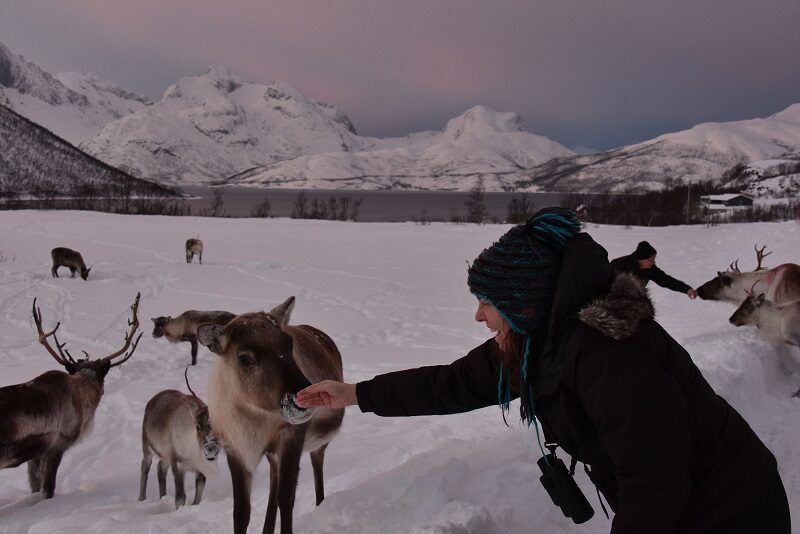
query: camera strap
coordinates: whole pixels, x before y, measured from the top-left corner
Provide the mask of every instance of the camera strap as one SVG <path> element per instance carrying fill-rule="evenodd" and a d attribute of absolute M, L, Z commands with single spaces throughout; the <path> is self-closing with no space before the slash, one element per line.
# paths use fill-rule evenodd
<path fill-rule="evenodd" d="M 590 479 L 595 487 L 597 493 L 598 499 L 601 505 L 601 508 L 608 519 L 610 519 L 609 515 L 603 502 L 603 499 L 599 490 L 599 489 L 591 477 L 591 470 L 588 465 L 584 463 L 584 469 L 587 475 Z M 573 457 L 573 462 L 575 461 Z M 571 469 L 572 472 L 572 466 Z"/>

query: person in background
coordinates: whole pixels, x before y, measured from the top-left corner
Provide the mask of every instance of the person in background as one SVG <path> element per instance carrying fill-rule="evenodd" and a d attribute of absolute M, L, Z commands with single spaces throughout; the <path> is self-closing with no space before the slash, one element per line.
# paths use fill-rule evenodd
<path fill-rule="evenodd" d="M 509 231 L 477 257 L 468 269 L 468 287 L 477 300 L 475 320 L 485 323 L 493 337 L 449 365 L 434 365 L 383 374 L 356 384 L 322 380 L 297 393 L 300 406 L 339 408 L 357 404 L 362 411 L 388 417 L 461 413 L 499 403 L 504 422 L 512 399 L 520 398 L 519 418 L 534 429 L 543 459 L 555 466 L 557 447 L 572 457 L 569 474 L 562 463 L 562 474 L 570 479 L 577 461 L 585 464 L 587 474 L 614 511 L 612 534 L 737 533 L 790 534 L 789 506 L 775 458 L 744 420 L 706 381 L 688 353 L 654 319 L 654 308 L 638 278 L 626 273 L 615 275 L 603 248 L 581 229 L 573 211 L 548 207 Z M 538 438 L 540 423 L 544 441 Z"/>
<path fill-rule="evenodd" d="M 694 300 L 697 296 L 697 291 L 687 284 L 668 275 L 656 265 L 657 250 L 646 241 L 641 241 L 632 254 L 620 257 L 611 261 L 611 265 L 615 272 L 619 273 L 624 272 L 630 273 L 637 277 L 645 286 L 651 280 L 660 286 L 679 292 L 687 294 L 690 299 Z"/>

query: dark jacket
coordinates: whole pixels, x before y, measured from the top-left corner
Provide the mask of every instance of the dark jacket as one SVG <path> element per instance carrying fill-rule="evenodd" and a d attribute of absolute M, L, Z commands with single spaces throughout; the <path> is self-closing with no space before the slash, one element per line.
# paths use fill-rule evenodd
<path fill-rule="evenodd" d="M 611 265 L 615 272 L 620 273 L 630 273 L 635 276 L 645 285 L 651 280 L 660 286 L 682 293 L 686 293 L 692 287 L 685 283 L 668 275 L 656 265 L 648 269 L 643 269 L 639 268 L 637 258 L 633 255 L 622 256 L 611 261 Z"/>
<path fill-rule="evenodd" d="M 557 442 L 566 453 L 591 466 L 591 478 L 615 512 L 612 533 L 644 533 L 703 532 L 755 502 L 777 475 L 775 459 L 737 412 L 712 390 L 686 351 L 653 320 L 653 309 L 644 287 L 629 275 L 618 276 L 610 288 L 611 272 L 604 250 L 583 233 L 568 243 L 557 286 L 547 341 L 539 349 L 537 376 L 534 384 L 536 413 L 548 438 Z M 356 385 L 360 409 L 384 416 L 403 416 L 458 413 L 496 404 L 499 367 L 494 340 L 489 340 L 452 364 L 426 367 L 385 374 Z"/>

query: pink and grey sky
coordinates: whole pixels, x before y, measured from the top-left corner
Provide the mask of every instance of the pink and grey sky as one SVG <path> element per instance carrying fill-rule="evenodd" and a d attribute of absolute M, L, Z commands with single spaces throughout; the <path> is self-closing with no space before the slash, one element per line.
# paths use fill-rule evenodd
<path fill-rule="evenodd" d="M 336 105 L 349 115 L 360 134 L 383 137 L 443 127 L 447 120 L 478 104 L 521 113 L 529 129 L 572 147 L 612 148 L 708 121 L 728 121 L 767 116 L 800 101 L 800 0 L 783 0 L 253 0 L 0 0 L 0 42 L 50 72 L 75 71 L 91 73 L 157 100 L 168 86 L 187 74 L 201 74 L 210 64 L 226 66 L 244 79 L 267 84 L 275 80 L 286 81 L 310 97 Z"/>

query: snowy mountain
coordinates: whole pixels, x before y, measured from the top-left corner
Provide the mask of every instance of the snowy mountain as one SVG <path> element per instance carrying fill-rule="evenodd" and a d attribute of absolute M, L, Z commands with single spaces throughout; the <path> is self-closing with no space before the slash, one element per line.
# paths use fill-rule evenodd
<path fill-rule="evenodd" d="M 127 91 L 112 83 L 100 81 L 95 77 L 73 73 L 52 75 L 27 60 L 22 56 L 14 54 L 0 42 L 0 103 L 74 144 L 93 138 L 106 123 L 143 108 L 150 104 L 148 99 Z"/>
<path fill-rule="evenodd" d="M 361 146 L 368 146 L 367 150 L 344 152 L 332 152 L 301 157 L 250 170 L 224 181 L 226 185 L 313 189 L 401 189 L 424 190 L 467 190 L 475 185 L 478 176 L 484 177 L 486 190 L 499 191 L 513 189 L 513 184 L 526 176 L 526 170 L 552 158 L 572 154 L 569 149 L 547 138 L 527 132 L 519 114 L 511 112 L 500 113 L 483 106 L 476 106 L 448 122 L 445 128 L 438 132 L 423 132 L 400 138 L 378 139 L 364 139 Z"/>
<path fill-rule="evenodd" d="M 122 193 L 144 196 L 174 196 L 173 192 L 157 184 L 136 178 L 110 166 L 82 152 L 64 140 L 5 106 L 0 105 L 0 196 L 12 196 L 33 195 L 39 197 L 72 196 L 112 196 Z"/>
<path fill-rule="evenodd" d="M 788 152 L 800 150 L 800 104 L 795 104 L 767 118 L 718 123 L 704 123 L 684 131 L 663 135 L 648 141 L 597 154 L 572 156 L 547 162 L 532 170 L 527 180 L 520 182 L 520 187 L 552 191 L 644 191 L 662 188 L 668 181 L 721 181 L 724 173 L 737 164 L 781 157 Z"/>
<path fill-rule="evenodd" d="M 94 140 L 83 145 L 86 150 L 111 164 L 149 178 L 174 183 L 208 183 L 254 167 L 315 153 L 357 150 L 362 146 L 348 117 L 334 106 L 313 101 L 286 83 L 278 82 L 268 86 L 244 81 L 225 68 L 211 67 L 201 76 L 186 76 L 166 90 L 160 102 L 108 124 Z"/>

